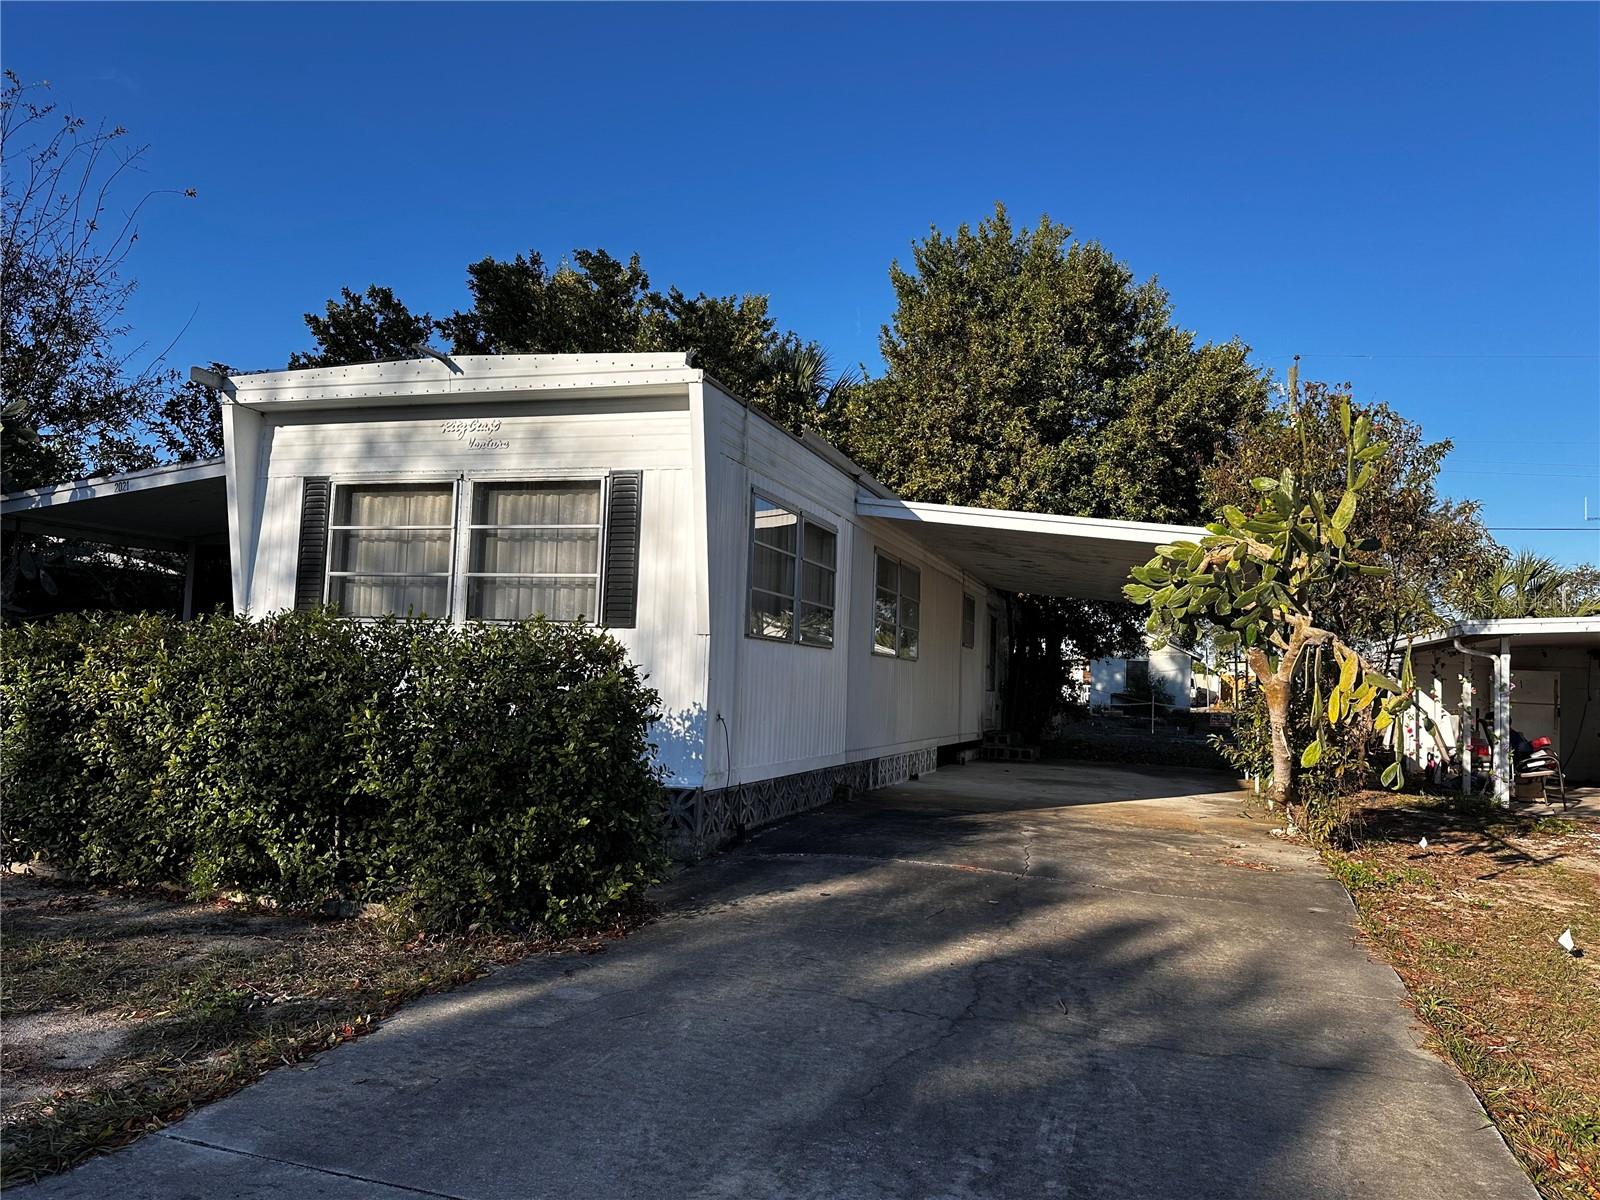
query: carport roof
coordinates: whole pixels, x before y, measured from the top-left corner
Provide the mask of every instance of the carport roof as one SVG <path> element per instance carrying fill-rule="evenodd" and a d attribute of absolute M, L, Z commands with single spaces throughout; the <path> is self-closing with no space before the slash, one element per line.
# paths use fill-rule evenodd
<path fill-rule="evenodd" d="M 1414 648 L 1449 646 L 1457 639 L 1479 648 L 1503 638 L 1509 638 L 1518 643 L 1552 647 L 1563 646 L 1600 647 L 1600 616 L 1580 617 L 1526 618 L 1462 621 L 1441 632 L 1420 638 L 1412 643 Z"/>
<path fill-rule="evenodd" d="M 218 458 L 187 464 L 175 464 L 6 494 L 0 501 L 0 511 L 5 527 L 119 545 L 152 548 L 181 548 L 191 543 L 226 545 L 228 525 L 224 459 Z"/>
<path fill-rule="evenodd" d="M 1022 593 L 1102 600 L 1120 600 L 1130 569 L 1151 559 L 1157 546 L 1177 540 L 1199 540 L 1208 531 L 1195 527 L 908 502 L 861 494 L 856 511 L 863 518 L 889 522 L 939 554 L 996 588 Z"/>

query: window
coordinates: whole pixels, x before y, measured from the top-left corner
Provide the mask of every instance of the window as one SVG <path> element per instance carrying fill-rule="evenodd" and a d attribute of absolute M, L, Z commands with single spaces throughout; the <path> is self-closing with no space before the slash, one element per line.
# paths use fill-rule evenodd
<path fill-rule="evenodd" d="M 962 608 L 962 647 L 971 648 L 975 647 L 976 625 L 976 602 L 973 596 L 964 593 Z"/>
<path fill-rule="evenodd" d="M 799 515 L 757 495 L 754 499 L 751 538 L 752 544 L 750 598 L 748 632 L 753 636 L 783 640 L 792 639 L 794 627 L 796 566 L 797 562 Z"/>
<path fill-rule="evenodd" d="M 987 632 L 985 670 L 986 691 L 992 692 L 996 691 L 997 651 L 999 636 L 999 623 L 997 614 L 991 609 L 987 614 Z"/>
<path fill-rule="evenodd" d="M 803 517 L 801 580 L 798 632 L 799 641 L 805 644 L 825 647 L 833 644 L 836 558 L 836 534 L 832 530 Z"/>
<path fill-rule="evenodd" d="M 326 598 L 348 616 L 370 618 L 392 613 L 414 616 L 448 617 L 454 519 L 454 486 L 446 483 L 347 486 L 338 489 L 332 523 Z"/>
<path fill-rule="evenodd" d="M 374 618 L 386 615 L 496 621 L 522 620 L 539 614 L 561 621 L 599 619 L 604 487 L 599 479 L 553 481 L 338 484 L 334 489 L 326 552 L 326 600 L 353 618 Z M 317 569 L 323 555 L 312 549 Z"/>
<path fill-rule="evenodd" d="M 466 573 L 466 617 L 476 620 L 521 620 L 542 614 L 555 621 L 596 620 L 598 615 L 601 517 L 601 484 L 596 481 L 479 483 L 473 486 L 468 569 Z"/>
<path fill-rule="evenodd" d="M 835 531 L 758 493 L 753 493 L 751 536 L 750 587 L 747 632 L 751 636 L 829 648 L 833 644 L 837 540 Z"/>
<path fill-rule="evenodd" d="M 920 606 L 920 572 L 917 568 L 879 554 L 876 558 L 873 652 L 915 661 L 919 652 Z"/>

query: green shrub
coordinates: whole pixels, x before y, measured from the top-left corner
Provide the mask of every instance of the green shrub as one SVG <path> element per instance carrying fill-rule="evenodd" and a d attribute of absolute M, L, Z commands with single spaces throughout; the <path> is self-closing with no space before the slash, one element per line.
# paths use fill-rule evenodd
<path fill-rule="evenodd" d="M 1369 766 L 1368 743 L 1372 735 L 1365 721 L 1355 721 L 1322 730 L 1325 749 L 1316 765 L 1308 769 L 1298 766 L 1299 751 L 1318 735 L 1310 711 L 1312 688 L 1303 685 L 1292 696 L 1289 718 L 1289 739 L 1295 761 L 1291 813 L 1314 845 L 1347 845 L 1358 819 L 1357 794 L 1376 783 Z M 1269 781 L 1272 774 L 1271 734 L 1265 698 L 1259 686 L 1251 685 L 1235 705 L 1233 727 L 1225 734 L 1213 735 L 1211 743 L 1231 767 Z M 1324 680 L 1323 695 L 1332 681 Z"/>
<path fill-rule="evenodd" d="M 178 882 L 197 894 L 233 889 L 302 908 L 333 898 L 402 904 L 430 923 L 496 922 L 564 928 L 587 922 L 649 884 L 660 864 L 661 792 L 646 740 L 657 699 L 615 641 L 592 627 L 533 622 L 463 631 L 433 622 L 352 623 L 322 611 L 252 620 L 219 615 L 186 624 L 160 617 L 71 617 L 3 630 L 4 678 L 0 682 L 0 778 L 6 800 L 0 836 L 9 859 L 38 856 L 84 877 L 119 883 Z"/>

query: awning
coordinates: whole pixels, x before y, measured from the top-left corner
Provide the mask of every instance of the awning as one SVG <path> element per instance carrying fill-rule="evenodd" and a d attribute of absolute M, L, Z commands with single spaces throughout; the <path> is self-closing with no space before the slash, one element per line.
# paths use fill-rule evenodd
<path fill-rule="evenodd" d="M 1490 649 L 1502 638 L 1511 638 L 1513 647 L 1529 645 L 1541 647 L 1586 647 L 1600 649 L 1600 616 L 1583 617 L 1513 618 L 1473 620 L 1460 622 L 1439 633 L 1420 637 L 1412 643 L 1414 649 L 1441 647 L 1447 649 L 1458 639 L 1473 648 Z"/>
<path fill-rule="evenodd" d="M 995 588 L 1013 592 L 1101 600 L 1120 600 L 1131 568 L 1148 562 L 1157 546 L 1181 539 L 1196 540 L 1207 532 L 1197 527 L 1076 517 L 911 502 L 860 495 L 856 511 L 862 518 L 888 523 Z"/>
<path fill-rule="evenodd" d="M 190 464 L 176 464 L 6 494 L 0 501 L 0 516 L 6 530 L 28 531 L 124 546 L 161 549 L 184 549 L 194 545 L 228 545 L 227 499 L 224 460 L 219 458 Z"/>

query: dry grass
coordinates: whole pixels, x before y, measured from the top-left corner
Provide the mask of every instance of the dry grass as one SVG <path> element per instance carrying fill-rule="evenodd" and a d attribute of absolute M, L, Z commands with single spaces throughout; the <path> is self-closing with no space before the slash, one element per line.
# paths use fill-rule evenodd
<path fill-rule="evenodd" d="M 1365 798 L 1359 834 L 1348 850 L 1326 854 L 1331 867 L 1352 892 L 1368 937 L 1400 973 L 1436 1048 L 1458 1066 L 1545 1198 L 1567 1200 L 1600 1196 L 1600 826 L 1566 819 L 1520 819 L 1487 810 L 1467 811 L 1443 802 L 1377 795 Z M 1569 926 L 1583 955 L 1569 955 L 1555 941 Z"/>
<path fill-rule="evenodd" d="M 556 943 L 495 935 L 431 936 L 374 920 L 303 920 L 224 902 L 200 903 L 9 876 L 4 880 L 0 1013 L 4 1019 L 3 1093 L 4 1182 L 37 1178 L 175 1121 L 197 1105 L 226 1095 L 271 1069 L 364 1034 L 408 998 L 468 981 L 534 952 L 596 952 L 638 920 L 629 917 L 590 937 Z"/>

